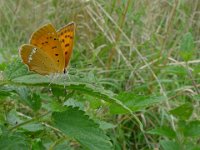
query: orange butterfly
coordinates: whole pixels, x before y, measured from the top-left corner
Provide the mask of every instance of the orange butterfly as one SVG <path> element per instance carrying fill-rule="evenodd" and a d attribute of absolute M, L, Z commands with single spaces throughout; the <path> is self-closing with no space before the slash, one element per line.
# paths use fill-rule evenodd
<path fill-rule="evenodd" d="M 75 23 L 72 22 L 65 26 L 60 29 L 60 30 L 56 31 L 52 24 L 49 24 L 45 25 L 32 34 L 30 41 L 30 44 L 23 44 L 19 50 L 19 53 L 22 59 L 23 63 L 27 65 L 29 69 L 30 70 L 38 73 L 42 75 L 48 75 L 52 73 L 59 73 L 64 72 L 65 74 L 65 69 L 67 66 L 69 62 L 72 53 L 73 47 L 74 38 L 75 30 Z"/>

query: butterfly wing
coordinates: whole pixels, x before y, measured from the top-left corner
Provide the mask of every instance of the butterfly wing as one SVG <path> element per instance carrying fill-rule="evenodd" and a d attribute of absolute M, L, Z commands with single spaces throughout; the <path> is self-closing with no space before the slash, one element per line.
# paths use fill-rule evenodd
<path fill-rule="evenodd" d="M 30 39 L 30 44 L 35 46 L 37 47 L 45 53 L 50 57 L 52 61 L 51 63 L 54 63 L 53 66 L 54 64 L 57 68 L 58 73 L 59 72 L 63 72 L 64 70 L 65 64 L 65 60 L 64 53 L 61 46 L 57 33 L 55 29 L 51 24 L 48 24 L 42 27 L 32 34 L 31 41 Z M 56 69 L 52 69 L 51 71 L 52 71 Z M 47 61 L 46 63 L 48 63 Z M 53 72 L 49 72 L 51 73 Z M 48 59 L 49 61 L 49 58 Z"/>
<path fill-rule="evenodd" d="M 39 48 L 33 45 L 25 44 L 26 45 L 22 45 L 19 51 L 21 57 L 24 64 L 27 64 L 29 68 L 29 70 L 34 71 L 42 75 L 47 75 L 51 73 L 54 73 L 59 72 L 57 65 L 54 61 L 46 52 Z"/>
<path fill-rule="evenodd" d="M 73 49 L 74 36 L 75 32 L 75 24 L 76 23 L 72 22 L 58 30 L 57 32 L 59 39 L 61 43 L 62 50 L 64 51 L 65 61 L 65 68 L 68 65 Z"/>

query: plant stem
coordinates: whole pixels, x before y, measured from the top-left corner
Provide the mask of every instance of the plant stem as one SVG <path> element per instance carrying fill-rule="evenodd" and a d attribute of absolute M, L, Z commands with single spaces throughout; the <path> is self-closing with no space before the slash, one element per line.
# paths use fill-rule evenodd
<path fill-rule="evenodd" d="M 11 131 L 12 131 L 22 126 L 30 123 L 40 119 L 41 118 L 51 113 L 49 112 L 46 113 L 41 115 L 26 121 L 19 124 L 9 129 Z"/>

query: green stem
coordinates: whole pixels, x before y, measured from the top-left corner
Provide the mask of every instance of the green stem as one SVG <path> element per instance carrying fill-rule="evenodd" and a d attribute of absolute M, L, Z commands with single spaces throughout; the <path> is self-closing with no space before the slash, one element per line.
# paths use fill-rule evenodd
<path fill-rule="evenodd" d="M 40 119 L 45 116 L 51 113 L 49 112 L 46 113 L 41 115 L 26 121 L 19 124 L 9 129 L 11 131 L 12 131 L 22 126 L 30 123 Z"/>

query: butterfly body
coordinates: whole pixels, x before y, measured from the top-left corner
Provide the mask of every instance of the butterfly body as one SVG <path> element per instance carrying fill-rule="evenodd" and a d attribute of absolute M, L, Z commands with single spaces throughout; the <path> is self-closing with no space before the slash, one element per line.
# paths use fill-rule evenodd
<path fill-rule="evenodd" d="M 54 73 L 60 73 L 64 72 L 69 62 L 72 53 L 73 47 L 74 35 L 75 25 L 73 22 L 56 31 L 55 28 L 50 24 L 48 24 L 40 28 L 35 32 L 32 35 L 30 40 L 30 44 L 26 44 L 22 45 L 19 51 L 21 57 L 24 64 L 28 66 L 29 70 L 33 71 L 42 75 L 48 75 Z"/>

